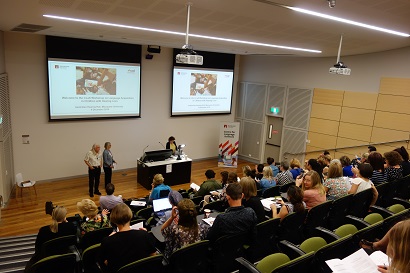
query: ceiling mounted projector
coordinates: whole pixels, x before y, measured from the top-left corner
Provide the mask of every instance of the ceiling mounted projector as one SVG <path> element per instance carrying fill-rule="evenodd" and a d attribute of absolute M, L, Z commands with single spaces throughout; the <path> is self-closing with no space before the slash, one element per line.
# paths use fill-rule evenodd
<path fill-rule="evenodd" d="M 191 3 L 187 3 L 187 23 L 186 30 L 185 45 L 182 46 L 182 50 L 180 53 L 176 55 L 176 60 L 175 58 L 176 63 L 186 64 L 197 65 L 203 65 L 203 56 L 197 54 L 193 49 L 192 45 L 190 45 L 188 41 L 189 37 L 189 29 L 190 11 Z"/>
<path fill-rule="evenodd" d="M 341 39 L 340 40 L 338 53 L 337 60 L 336 64 L 332 67 L 330 67 L 329 72 L 329 73 L 333 74 L 342 75 L 350 75 L 351 71 L 351 69 L 347 67 L 344 63 L 340 61 L 340 56 L 342 43 L 343 35 L 341 35 Z"/>

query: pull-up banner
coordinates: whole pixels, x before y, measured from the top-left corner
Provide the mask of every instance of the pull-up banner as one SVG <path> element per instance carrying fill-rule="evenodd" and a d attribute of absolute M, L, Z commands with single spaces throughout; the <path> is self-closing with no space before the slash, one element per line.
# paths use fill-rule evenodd
<path fill-rule="evenodd" d="M 218 160 L 218 167 L 232 167 L 236 168 L 238 159 L 239 140 L 239 136 L 240 122 L 221 122 L 220 127 L 219 147 Z"/>

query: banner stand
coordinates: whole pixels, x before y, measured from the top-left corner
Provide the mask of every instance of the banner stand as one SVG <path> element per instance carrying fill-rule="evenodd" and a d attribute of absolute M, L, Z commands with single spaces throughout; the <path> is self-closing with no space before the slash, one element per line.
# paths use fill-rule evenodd
<path fill-rule="evenodd" d="M 239 135 L 240 123 L 238 122 L 222 122 L 220 125 L 219 149 L 218 156 L 218 167 L 229 167 L 236 168 L 238 160 L 239 139 Z"/>

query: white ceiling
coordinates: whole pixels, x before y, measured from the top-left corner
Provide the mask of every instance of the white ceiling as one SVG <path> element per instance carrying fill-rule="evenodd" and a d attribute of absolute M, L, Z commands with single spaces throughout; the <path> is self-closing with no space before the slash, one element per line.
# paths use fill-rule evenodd
<path fill-rule="evenodd" d="M 410 38 L 406 38 L 326 20 L 306 15 L 280 7 L 250 0 L 189 0 L 193 4 L 191 10 L 190 33 L 279 45 L 321 50 L 321 54 L 302 52 L 258 46 L 241 44 L 190 37 L 189 42 L 197 50 L 201 50 L 239 54 L 275 54 L 320 57 L 337 55 L 340 33 L 344 33 L 342 56 L 377 52 L 410 46 Z M 0 30 L 8 31 L 23 23 L 48 26 L 52 27 L 35 33 L 42 34 L 93 39 L 180 48 L 185 42 L 185 36 L 155 33 L 137 30 L 57 20 L 43 17 L 42 14 L 48 14 L 143 27 L 160 29 L 185 33 L 186 27 L 186 0 L 0 0 Z M 410 0 L 337 0 L 336 8 L 330 9 L 326 0 L 270 0 L 283 4 L 312 10 L 402 32 L 410 33 Z"/>

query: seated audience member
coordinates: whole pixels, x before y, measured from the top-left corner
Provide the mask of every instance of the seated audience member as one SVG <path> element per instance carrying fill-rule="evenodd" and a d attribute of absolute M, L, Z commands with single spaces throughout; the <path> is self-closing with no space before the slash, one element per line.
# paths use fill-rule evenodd
<path fill-rule="evenodd" d="M 212 199 L 215 200 L 221 200 L 225 202 L 226 200 L 226 189 L 229 184 L 238 182 L 238 178 L 236 173 L 234 172 L 230 172 L 229 171 L 228 176 L 225 186 L 222 188 L 222 192 L 218 192 L 216 191 L 212 192 Z M 206 202 L 208 201 L 206 200 L 205 200 Z"/>
<path fill-rule="evenodd" d="M 81 225 L 81 235 L 83 235 L 88 232 L 98 229 L 111 226 L 108 218 L 107 215 L 109 212 L 108 210 L 104 209 L 100 215 L 98 209 L 97 205 L 91 200 L 89 199 L 83 199 L 82 201 L 77 203 L 77 207 L 80 212 L 86 217 L 86 219 Z"/>
<path fill-rule="evenodd" d="M 253 172 L 255 178 L 253 178 L 257 181 L 261 181 L 259 180 L 262 179 L 263 175 L 263 172 L 264 164 L 257 164 L 259 165 L 255 165 L 255 169 L 251 171 Z M 257 188 L 259 189 L 259 184 L 257 184 Z"/>
<path fill-rule="evenodd" d="M 122 196 L 117 196 L 113 195 L 115 188 L 114 184 L 110 183 L 108 183 L 105 188 L 107 195 L 105 196 L 101 196 L 100 199 L 100 205 L 101 209 L 104 209 L 111 210 L 119 203 L 123 203 Z"/>
<path fill-rule="evenodd" d="M 296 179 L 301 173 L 302 172 L 301 165 L 300 161 L 296 158 L 293 158 L 290 162 L 290 171 L 292 174 L 294 180 L 296 180 Z"/>
<path fill-rule="evenodd" d="M 343 176 L 343 173 L 341 164 L 336 160 L 332 160 L 330 164 L 328 173 L 328 177 L 323 184 L 324 185 L 328 200 L 334 200 L 343 196 L 347 195 L 350 188 L 349 183 Z"/>
<path fill-rule="evenodd" d="M 208 195 L 211 191 L 215 191 L 221 189 L 222 189 L 222 185 L 218 182 L 215 179 L 215 172 L 212 170 L 207 170 L 205 173 L 207 180 L 202 183 L 199 190 L 195 193 L 195 196 L 203 196 Z"/>
<path fill-rule="evenodd" d="M 325 155 L 323 154 L 318 157 L 317 161 L 322 167 L 323 168 L 327 166 L 329 166 L 330 162 L 332 159 L 330 155 Z"/>
<path fill-rule="evenodd" d="M 317 172 L 321 178 L 322 183 L 324 181 L 323 176 L 323 167 L 318 163 L 316 159 L 309 159 L 306 164 L 306 169 L 309 171 L 313 170 Z"/>
<path fill-rule="evenodd" d="M 306 208 L 306 204 L 303 200 L 303 192 L 300 188 L 293 185 L 294 186 L 290 186 L 287 192 L 287 195 L 289 202 L 283 202 L 283 200 L 280 201 L 282 205 L 280 210 L 278 214 L 277 210 L 277 206 L 274 202 L 271 206 L 273 218 L 279 218 L 283 221 L 284 217 L 291 213 L 296 212 L 294 213 L 303 212 Z"/>
<path fill-rule="evenodd" d="M 323 168 L 322 175 L 323 175 L 323 179 L 326 180 L 328 177 L 328 173 L 329 167 L 325 166 L 327 167 Z"/>
<path fill-rule="evenodd" d="M 245 177 L 240 180 L 240 184 L 242 188 L 242 192 L 244 196 L 242 200 L 242 204 L 243 206 L 252 208 L 256 214 L 257 218 L 258 218 L 258 222 L 261 222 L 266 220 L 265 215 L 265 211 L 263 206 L 259 197 L 257 197 L 257 193 L 255 180 L 249 177 Z"/>
<path fill-rule="evenodd" d="M 373 170 L 372 176 L 371 177 L 371 181 L 372 181 L 374 185 L 378 185 L 387 181 L 386 178 L 386 174 L 384 168 L 384 160 L 382 155 L 378 152 L 371 152 L 368 157 L 368 163 L 372 166 Z"/>
<path fill-rule="evenodd" d="M 403 161 L 402 157 L 401 156 L 398 152 L 394 151 L 390 151 L 390 152 L 383 153 L 386 160 L 386 166 L 385 170 L 386 174 L 386 181 L 389 182 L 400 179 L 403 177 L 403 170 L 401 165 Z"/>
<path fill-rule="evenodd" d="M 150 256 L 155 255 L 156 250 L 150 237 L 147 231 L 143 230 L 132 230 L 130 227 L 130 221 L 132 217 L 132 211 L 125 203 L 119 203 L 112 209 L 110 221 L 118 227 L 118 231 L 113 233 L 108 237 L 104 238 L 101 245 L 100 261 L 108 267 L 109 271 L 113 273 L 118 271 L 122 267 L 134 261 Z"/>
<path fill-rule="evenodd" d="M 202 225 L 198 227 L 197 218 L 196 220 L 197 213 L 195 205 L 192 200 L 188 199 L 184 199 L 179 202 L 177 207 L 173 206 L 171 216 L 163 225 L 161 229 L 162 234 L 165 240 L 165 249 L 164 254 L 166 258 L 169 258 L 172 253 L 177 250 L 183 247 L 188 245 L 205 239 L 207 230 Z"/>
<path fill-rule="evenodd" d="M 275 181 L 276 179 L 276 184 L 281 186 L 295 181 L 292 174 L 289 170 L 289 163 L 286 161 L 282 161 L 280 164 L 280 170 L 281 172 L 276 176 Z"/>
<path fill-rule="evenodd" d="M 387 268 L 385 265 L 377 264 L 379 272 L 385 273 L 402 272 L 409 272 L 410 264 L 410 244 L 408 243 L 410 240 L 410 221 L 409 219 L 402 221 L 395 224 L 384 236 L 380 241 L 370 242 L 365 240 L 361 240 L 360 243 L 363 248 L 373 250 L 371 251 L 379 250 L 385 252 L 388 256 L 390 260 L 390 264 Z"/>
<path fill-rule="evenodd" d="M 304 194 L 303 200 L 306 204 L 307 210 L 326 201 L 326 193 L 325 189 L 320 180 L 320 177 L 318 173 L 314 171 L 308 171 L 301 179 L 297 179 L 296 186 L 302 185 L 303 194 Z"/>
<path fill-rule="evenodd" d="M 31 266 L 39 260 L 45 257 L 41 257 L 41 246 L 46 242 L 53 239 L 64 236 L 72 235 L 76 235 L 77 229 L 74 224 L 66 221 L 67 209 L 62 206 L 58 206 L 53 209 L 52 215 L 51 213 L 52 219 L 52 223 L 53 224 L 41 227 L 37 235 L 35 243 L 35 252 L 31 259 L 26 265 L 25 272 L 30 272 Z"/>
<path fill-rule="evenodd" d="M 241 201 L 243 197 L 242 188 L 240 183 L 230 183 L 226 189 L 226 196 L 229 206 L 229 207 L 224 213 L 217 215 L 217 216 L 212 226 L 209 230 L 207 235 L 207 239 L 214 242 L 219 238 L 225 235 L 232 235 L 239 234 L 243 233 L 247 235 L 246 238 L 251 242 L 256 239 L 256 225 L 258 220 L 256 215 L 253 209 L 247 207 L 241 206 Z"/>
<path fill-rule="evenodd" d="M 369 153 L 373 152 L 377 151 L 376 147 L 371 145 L 369 145 L 368 148 L 368 153 L 371 154 Z"/>
<path fill-rule="evenodd" d="M 346 156 L 342 156 L 340 159 L 341 165 L 342 163 L 343 176 L 348 177 L 353 177 L 354 175 L 351 169 L 352 169 L 352 167 L 350 158 Z"/>
<path fill-rule="evenodd" d="M 252 177 L 250 178 L 255 179 L 255 176 L 253 172 L 252 171 L 251 167 L 248 165 L 242 167 L 243 177 Z"/>
<path fill-rule="evenodd" d="M 268 157 L 267 159 L 267 163 L 270 167 L 272 170 L 273 177 L 277 177 L 276 176 L 279 172 L 279 168 L 275 165 L 275 161 L 274 158 Z"/>
<path fill-rule="evenodd" d="M 353 168 L 352 170 L 355 174 L 356 176 L 357 177 L 351 180 L 351 185 L 352 185 L 348 193 L 351 194 L 359 193 L 360 192 L 370 188 L 373 190 L 373 198 L 371 203 L 370 206 L 374 205 L 376 202 L 378 197 L 378 193 L 371 180 L 370 179 L 372 175 L 373 171 L 373 169 L 371 165 L 367 163 L 361 163 L 363 164 L 359 164 L 358 168 Z"/>
<path fill-rule="evenodd" d="M 169 193 L 168 198 L 168 199 L 172 207 L 176 207 L 181 200 L 183 199 L 182 194 L 177 191 L 173 190 Z M 163 225 L 167 219 L 168 220 L 171 217 L 172 213 L 172 209 L 168 210 L 167 210 L 160 215 L 159 214 L 159 219 L 156 225 L 159 226 Z"/>
<path fill-rule="evenodd" d="M 262 192 L 271 187 L 276 186 L 276 182 L 273 176 L 272 170 L 270 166 L 265 166 L 263 169 L 263 176 L 261 180 L 259 181 L 260 187 L 262 190 Z"/>
<path fill-rule="evenodd" d="M 402 169 L 402 173 L 403 177 L 404 177 L 410 174 L 410 166 L 409 155 L 405 147 L 403 146 L 400 148 L 396 148 L 394 151 L 398 152 L 402 157 L 403 161 L 401 164 L 403 171 Z"/>
<path fill-rule="evenodd" d="M 166 190 L 171 191 L 171 188 L 167 185 L 164 184 L 164 179 L 162 175 L 163 174 L 156 174 L 153 179 L 153 181 L 151 185 L 152 187 L 151 193 L 149 197 L 149 202 L 152 202 L 153 200 L 160 199 L 160 193 L 162 190 Z"/>
<path fill-rule="evenodd" d="M 228 175 L 229 173 L 227 171 L 223 171 L 220 173 L 221 177 L 221 183 L 222 187 L 225 187 L 226 183 L 227 185 Z"/>
<path fill-rule="evenodd" d="M 368 161 L 369 153 L 363 153 L 360 159 L 359 163 L 368 163 Z"/>

